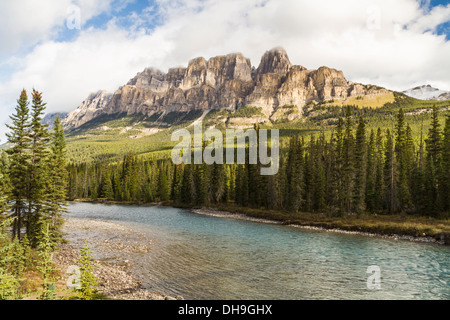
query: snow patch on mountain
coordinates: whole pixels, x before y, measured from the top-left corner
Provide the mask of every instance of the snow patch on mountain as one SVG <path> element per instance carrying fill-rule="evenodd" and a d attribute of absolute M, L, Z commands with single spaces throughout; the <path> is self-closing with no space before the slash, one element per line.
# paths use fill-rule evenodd
<path fill-rule="evenodd" d="M 403 91 L 401 92 L 409 96 L 417 99 L 426 100 L 450 100 L 450 91 L 438 90 L 440 89 L 435 88 L 430 85 L 423 85 L 421 86 L 420 86 Z"/>

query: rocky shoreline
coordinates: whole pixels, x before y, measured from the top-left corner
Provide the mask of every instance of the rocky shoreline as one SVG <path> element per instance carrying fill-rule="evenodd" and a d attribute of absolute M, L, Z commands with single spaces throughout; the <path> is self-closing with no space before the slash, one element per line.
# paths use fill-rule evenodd
<path fill-rule="evenodd" d="M 64 284 L 70 275 L 65 273 L 69 266 L 74 265 L 79 257 L 79 250 L 86 242 L 90 248 L 95 260 L 94 264 L 96 268 L 93 272 L 99 281 L 98 290 L 104 295 L 106 299 L 119 300 L 167 300 L 176 299 L 157 292 L 152 292 L 143 287 L 142 283 L 133 275 L 133 270 L 139 266 L 132 266 L 127 258 L 130 254 L 137 253 L 145 253 L 151 250 L 152 241 L 144 234 L 140 233 L 133 229 L 108 221 L 103 221 L 90 219 L 66 218 L 63 230 L 65 233 L 65 239 L 69 241 L 60 245 L 54 256 L 54 262 L 60 268 Z"/>

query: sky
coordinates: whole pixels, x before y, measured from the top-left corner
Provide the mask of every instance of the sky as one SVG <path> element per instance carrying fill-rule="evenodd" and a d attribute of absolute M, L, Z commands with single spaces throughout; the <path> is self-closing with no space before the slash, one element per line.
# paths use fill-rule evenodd
<path fill-rule="evenodd" d="M 189 60 L 201 56 L 206 58 L 238 52 L 251 59 L 251 64 L 257 67 L 264 52 L 275 47 L 284 47 L 292 63 L 311 69 L 326 66 L 342 70 L 348 80 L 368 84 L 373 84 L 400 91 L 419 85 L 428 84 L 443 90 L 450 90 L 450 1 L 436 0 L 236 0 L 43 0 L 0 1 L 0 143 L 5 142 L 6 123 L 10 122 L 9 117 L 23 88 L 30 92 L 34 88 L 42 93 L 48 112 L 71 112 L 91 93 L 101 89 L 113 92 L 146 67 L 154 67 L 165 72 L 171 67 L 187 66 Z"/>

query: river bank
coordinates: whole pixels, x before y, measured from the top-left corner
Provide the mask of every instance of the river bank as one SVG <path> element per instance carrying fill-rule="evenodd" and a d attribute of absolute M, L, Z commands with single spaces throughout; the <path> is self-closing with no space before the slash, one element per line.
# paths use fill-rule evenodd
<path fill-rule="evenodd" d="M 258 209 L 241 207 L 230 204 L 220 204 L 213 207 L 180 206 L 171 202 L 157 203 L 126 203 L 114 201 L 98 200 L 96 201 L 79 199 L 74 202 L 82 202 L 123 205 L 156 206 L 171 206 L 188 210 L 195 213 L 200 213 L 222 217 L 255 221 L 266 223 L 273 223 L 287 225 L 302 228 L 332 232 L 336 232 L 352 234 L 358 234 L 366 236 L 376 236 L 393 239 L 450 245 L 450 220 L 438 219 L 423 216 L 405 215 L 376 215 L 376 214 L 332 216 L 326 214 L 314 213 L 291 213 L 274 210 Z"/>
<path fill-rule="evenodd" d="M 54 262 L 61 271 L 61 282 L 65 284 L 69 276 L 66 272 L 71 265 L 75 265 L 79 255 L 79 249 L 87 242 L 94 256 L 94 264 L 96 268 L 93 272 L 99 281 L 98 290 L 106 299 L 117 300 L 156 300 L 171 299 L 162 293 L 149 291 L 142 284 L 134 275 L 138 270 L 140 266 L 131 264 L 129 259 L 132 254 L 144 254 L 152 249 L 152 241 L 147 236 L 132 229 L 109 221 L 73 218 L 66 218 L 63 229 L 67 243 L 61 244 L 54 256 Z"/>
<path fill-rule="evenodd" d="M 364 235 L 364 236 L 389 238 L 399 240 L 433 243 L 441 245 L 450 245 L 450 221 L 421 216 L 395 215 L 355 215 L 331 216 L 326 214 L 294 213 L 290 213 L 271 210 L 256 209 L 250 208 L 243 208 L 231 205 L 219 205 L 215 208 L 197 208 L 189 209 L 193 212 L 240 219 L 249 219 L 262 222 L 282 224 L 295 227 L 322 231 Z"/>
<path fill-rule="evenodd" d="M 227 211 L 223 211 L 213 208 L 200 208 L 198 209 L 192 209 L 189 211 L 198 214 L 223 218 L 227 218 L 241 220 L 284 225 L 298 228 L 328 232 L 333 232 L 345 234 L 353 234 L 371 237 L 378 237 L 397 240 L 404 240 L 418 242 L 434 243 L 443 245 L 446 241 L 428 236 L 416 236 L 408 235 L 375 233 L 369 232 L 345 230 L 344 229 L 320 227 L 308 225 L 304 225 L 283 221 L 259 218 L 250 216 L 240 213 L 235 213 Z"/>

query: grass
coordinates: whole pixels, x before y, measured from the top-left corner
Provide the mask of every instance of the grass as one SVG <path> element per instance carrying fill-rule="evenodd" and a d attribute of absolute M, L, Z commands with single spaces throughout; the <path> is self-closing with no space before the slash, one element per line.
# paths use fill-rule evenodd
<path fill-rule="evenodd" d="M 364 96 L 350 97 L 344 100 L 335 100 L 327 105 L 335 105 L 339 106 L 346 105 L 355 105 L 359 107 L 363 107 L 378 108 L 383 107 L 387 103 L 391 103 L 395 102 L 395 98 L 394 94 L 390 92 L 386 94 L 381 95 L 369 96 Z"/>

